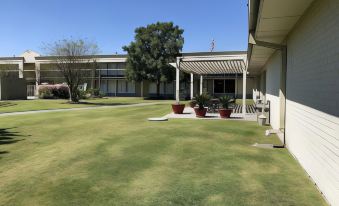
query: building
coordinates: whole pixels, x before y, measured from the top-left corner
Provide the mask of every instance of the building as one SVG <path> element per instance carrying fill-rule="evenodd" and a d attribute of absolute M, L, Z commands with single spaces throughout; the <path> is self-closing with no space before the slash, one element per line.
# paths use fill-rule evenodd
<path fill-rule="evenodd" d="M 8 77 L 3 78 L 3 91 L 1 96 L 1 100 L 12 99 L 26 99 L 27 97 L 36 95 L 36 85 L 46 83 L 50 84 L 63 83 L 64 79 L 56 67 L 56 58 L 51 56 L 43 56 L 33 51 L 28 50 L 18 57 L 4 57 L 0 58 L 0 68 L 4 71 L 11 74 L 11 80 L 7 82 L 16 82 L 15 87 L 9 85 L 5 87 L 5 81 Z M 96 55 L 94 57 L 99 67 L 87 77 L 86 84 L 86 88 L 98 88 L 107 96 L 120 96 L 143 97 L 156 97 L 156 84 L 148 81 L 138 82 L 133 82 L 126 79 L 125 73 L 126 61 L 127 55 Z M 242 94 L 242 73 L 235 73 L 231 74 L 222 74 L 204 75 L 204 78 L 202 90 L 214 96 L 229 95 L 240 97 Z M 240 55 L 246 57 L 246 51 L 237 51 L 235 52 L 206 52 L 182 53 L 182 57 L 215 57 L 227 55 Z M 174 99 L 175 93 L 175 82 L 161 83 L 160 92 L 161 97 Z M 190 78 L 183 78 L 180 87 L 181 98 L 190 98 Z M 194 82 L 193 89 L 194 95 L 200 93 L 200 76 L 194 74 Z M 255 82 L 253 77 L 248 76 L 250 87 L 247 93 L 250 93 L 252 86 Z"/>
<path fill-rule="evenodd" d="M 260 0 L 249 0 L 249 36 L 248 59 L 248 73 L 256 77 L 256 85 L 253 89 L 253 97 L 264 102 L 270 102 L 270 123 L 274 130 L 282 132 L 281 140 L 313 180 L 331 205 L 339 205 L 339 80 L 339 0 L 272 0 L 268 1 Z"/>

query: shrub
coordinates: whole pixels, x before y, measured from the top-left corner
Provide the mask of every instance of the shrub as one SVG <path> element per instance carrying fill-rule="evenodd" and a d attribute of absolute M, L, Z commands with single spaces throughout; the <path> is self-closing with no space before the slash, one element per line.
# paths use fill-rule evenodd
<path fill-rule="evenodd" d="M 233 98 L 231 96 L 225 95 L 227 96 L 220 97 L 219 99 L 223 109 L 228 109 L 231 102 L 232 102 Z"/>
<path fill-rule="evenodd" d="M 99 90 L 101 89 L 88 89 L 87 92 L 88 93 L 91 95 L 89 96 L 101 98 L 105 95 L 104 93 Z"/>
<path fill-rule="evenodd" d="M 208 103 L 211 98 L 207 93 L 203 93 L 200 95 L 196 95 L 195 100 L 199 107 L 199 109 L 204 109 L 204 106 L 207 106 Z"/>
<path fill-rule="evenodd" d="M 194 99 L 190 101 L 189 104 L 190 107 L 193 108 L 197 105 L 197 103 L 195 99 Z"/>
<path fill-rule="evenodd" d="M 92 96 L 90 92 L 91 91 L 87 91 L 79 90 L 79 99 L 87 99 L 91 97 Z"/>
<path fill-rule="evenodd" d="M 53 95 L 57 97 L 58 98 L 64 99 L 68 99 L 69 97 L 69 89 L 67 85 L 61 84 L 60 84 L 53 85 L 56 87 L 53 87 L 52 91 Z"/>
<path fill-rule="evenodd" d="M 53 99 L 54 97 L 54 96 L 49 88 L 45 87 L 40 89 L 39 87 L 39 98 L 44 99 Z"/>
<path fill-rule="evenodd" d="M 63 99 L 68 99 L 69 97 L 69 89 L 67 85 L 61 84 L 58 84 L 54 85 L 39 85 L 39 90 L 38 88 L 39 94 L 39 98 L 46 99 L 58 98 Z"/>

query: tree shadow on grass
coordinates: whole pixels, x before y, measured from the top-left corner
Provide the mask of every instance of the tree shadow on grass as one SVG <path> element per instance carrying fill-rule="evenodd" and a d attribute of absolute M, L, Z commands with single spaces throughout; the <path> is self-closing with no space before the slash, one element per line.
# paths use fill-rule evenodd
<path fill-rule="evenodd" d="M 4 107 L 8 107 L 15 106 L 18 104 L 11 102 L 0 102 L 0 108 Z"/>
<path fill-rule="evenodd" d="M 102 102 L 87 102 L 86 101 L 77 103 L 78 104 L 97 106 L 113 106 L 126 105 L 130 105 L 134 103 L 114 103 L 106 102 L 108 103 Z"/>
<path fill-rule="evenodd" d="M 0 128 L 0 146 L 3 145 L 7 145 L 16 143 L 24 140 L 26 140 L 21 137 L 27 137 L 31 135 L 23 135 L 18 132 L 12 131 L 11 130 L 15 128 Z M 0 155 L 9 153 L 8 151 L 4 151 L 0 150 Z M 1 159 L 1 155 L 0 157 Z"/>
<path fill-rule="evenodd" d="M 134 104 L 136 103 L 120 102 L 91 102 L 84 100 L 82 100 L 76 103 L 69 101 L 63 102 L 62 104 L 76 105 L 80 105 L 97 106 L 111 106 L 128 105 Z"/>

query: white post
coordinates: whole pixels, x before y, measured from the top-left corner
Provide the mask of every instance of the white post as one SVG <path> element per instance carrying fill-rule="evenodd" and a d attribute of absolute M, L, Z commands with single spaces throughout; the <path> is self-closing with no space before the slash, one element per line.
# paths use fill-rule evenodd
<path fill-rule="evenodd" d="M 203 92 L 203 77 L 204 76 L 200 75 L 200 94 L 204 93 Z"/>
<path fill-rule="evenodd" d="M 37 97 L 39 96 L 39 92 L 40 76 L 40 63 L 36 62 L 35 65 L 35 73 L 36 79 L 35 86 L 36 84 L 35 91 L 35 96 Z"/>
<path fill-rule="evenodd" d="M 23 78 L 23 62 L 20 62 L 19 65 L 19 78 Z"/>
<path fill-rule="evenodd" d="M 180 65 L 180 58 L 177 58 L 176 67 L 176 102 L 179 103 L 180 101 L 180 76 L 179 78 L 180 69 L 179 71 Z"/>
<path fill-rule="evenodd" d="M 193 83 L 194 79 L 194 75 L 195 74 L 191 73 L 191 77 L 190 88 L 190 96 L 192 100 L 194 97 L 194 92 L 193 94 L 194 90 L 194 81 Z"/>
<path fill-rule="evenodd" d="M 247 75 L 247 71 L 245 70 L 243 70 L 243 99 L 242 106 L 243 104 L 242 111 L 243 116 L 245 119 L 246 111 L 246 87 Z"/>

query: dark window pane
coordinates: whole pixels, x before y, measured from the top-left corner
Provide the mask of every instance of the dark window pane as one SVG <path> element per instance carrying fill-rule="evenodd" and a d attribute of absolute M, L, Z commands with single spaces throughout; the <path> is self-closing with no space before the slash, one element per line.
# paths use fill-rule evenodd
<path fill-rule="evenodd" d="M 218 79 L 214 80 L 214 93 L 224 93 L 224 80 L 216 80 Z"/>
<path fill-rule="evenodd" d="M 225 93 L 235 93 L 235 80 L 233 79 L 229 79 L 225 80 Z"/>

